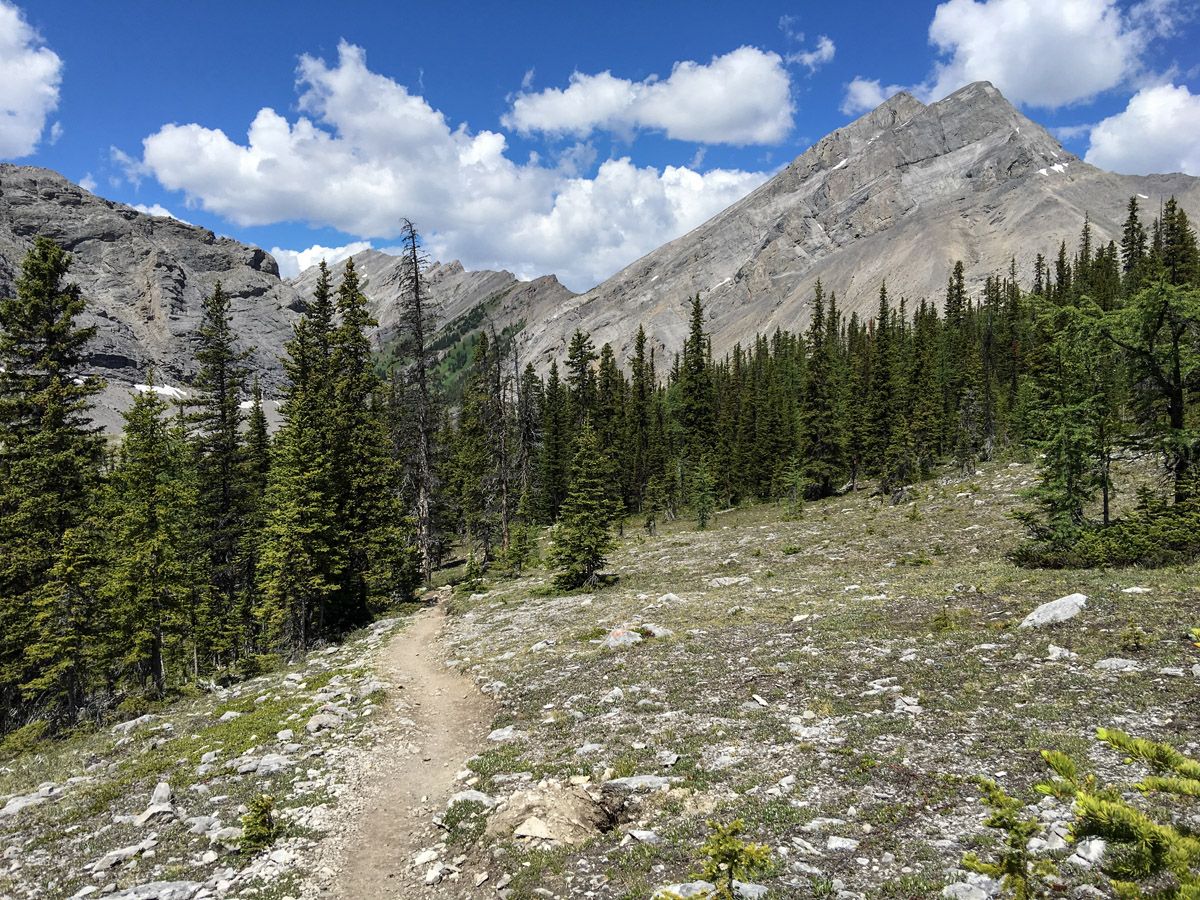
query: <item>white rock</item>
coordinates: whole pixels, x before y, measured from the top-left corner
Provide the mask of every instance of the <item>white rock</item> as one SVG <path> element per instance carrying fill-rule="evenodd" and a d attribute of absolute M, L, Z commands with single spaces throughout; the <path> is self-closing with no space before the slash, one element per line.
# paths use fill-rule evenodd
<path fill-rule="evenodd" d="M 989 895 L 982 889 L 974 885 L 963 882 L 959 882 L 945 886 L 942 891 L 941 896 L 955 900 L 988 900 Z"/>
<path fill-rule="evenodd" d="M 242 714 L 240 711 L 230 710 L 224 713 L 219 717 L 218 721 L 223 723 L 238 719 Z"/>
<path fill-rule="evenodd" d="M 430 848 L 422 851 L 414 857 L 413 862 L 414 867 L 423 867 L 435 861 L 439 858 L 439 852 L 435 849 Z"/>
<path fill-rule="evenodd" d="M 619 649 L 631 646 L 641 642 L 644 638 L 639 632 L 623 625 L 614 629 L 605 637 L 604 645 L 609 649 Z"/>
<path fill-rule="evenodd" d="M 735 586 L 746 585 L 751 583 L 751 578 L 747 575 L 739 575 L 737 576 L 724 576 L 713 578 L 708 581 L 709 586 L 716 588 Z"/>
<path fill-rule="evenodd" d="M 1130 672 L 1141 671 L 1143 667 L 1137 661 L 1124 658 L 1114 657 L 1102 660 L 1094 664 L 1093 668 L 1101 671 Z"/>
<path fill-rule="evenodd" d="M 1077 658 L 1078 654 L 1064 648 L 1051 644 L 1049 646 L 1048 659 L 1053 661 L 1062 660 L 1068 660 Z"/>
<path fill-rule="evenodd" d="M 489 733 L 487 740 L 495 742 L 502 742 L 514 740 L 518 735 L 513 724 L 502 728 L 496 729 Z"/>
<path fill-rule="evenodd" d="M 859 845 L 859 841 L 854 839 L 837 836 L 830 836 L 827 840 L 826 845 L 826 849 L 832 851 L 854 851 Z"/>
<path fill-rule="evenodd" d="M 1020 624 L 1021 628 L 1039 627 L 1063 622 L 1075 617 L 1086 607 L 1087 599 L 1086 595 L 1079 593 L 1074 593 L 1049 602 L 1042 604 L 1029 614 Z"/>
<path fill-rule="evenodd" d="M 636 775 L 627 777 L 608 780 L 604 782 L 604 787 L 634 793 L 645 791 L 649 792 L 661 790 L 670 785 L 670 778 L 654 775 Z"/>

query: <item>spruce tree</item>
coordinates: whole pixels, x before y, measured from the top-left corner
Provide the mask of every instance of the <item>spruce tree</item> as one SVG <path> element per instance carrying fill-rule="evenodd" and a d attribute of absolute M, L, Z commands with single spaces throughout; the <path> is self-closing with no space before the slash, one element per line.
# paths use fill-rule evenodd
<path fill-rule="evenodd" d="M 845 470 L 845 449 L 834 381 L 837 376 L 834 341 L 828 335 L 823 288 L 819 279 L 815 285 L 808 339 L 808 370 L 800 416 L 802 472 L 810 496 L 815 499 L 831 496 Z"/>
<path fill-rule="evenodd" d="M 435 361 L 430 345 L 433 321 L 429 309 L 429 289 L 425 279 L 426 260 L 421 249 L 421 238 L 412 222 L 404 219 L 402 231 L 403 252 L 400 272 L 403 286 L 404 308 L 403 325 L 408 357 L 411 361 L 412 413 L 415 429 L 411 474 L 416 487 L 414 511 L 417 552 L 422 581 L 430 585 L 439 544 L 436 517 L 438 451 L 435 445 L 439 418 L 432 377 Z"/>
<path fill-rule="evenodd" d="M 554 581 L 560 588 L 568 590 L 595 583 L 598 571 L 604 564 L 606 555 L 613 546 L 611 526 L 615 513 L 608 493 L 607 464 L 591 425 L 585 423 L 576 441 L 568 492 L 561 508 L 551 553 L 551 562 L 558 571 Z"/>
<path fill-rule="evenodd" d="M 197 397 L 190 417 L 199 486 L 199 511 L 210 580 L 209 606 L 203 617 L 204 632 L 201 653 L 216 663 L 229 662 L 241 651 L 244 637 L 238 613 L 245 586 L 241 562 L 250 490 L 246 477 L 242 405 L 247 373 L 244 353 L 236 350 L 236 336 L 232 327 L 231 302 L 218 281 L 212 294 L 203 303 L 196 359 L 200 368 L 194 384 Z"/>
<path fill-rule="evenodd" d="M 413 586 L 407 568 L 408 538 L 398 505 L 398 472 L 392 462 L 380 381 L 375 369 L 368 329 L 373 325 L 352 259 L 346 263 L 336 302 L 339 325 L 334 332 L 331 357 L 333 400 L 331 412 L 332 505 L 337 517 L 335 539 L 344 567 L 338 577 L 338 591 L 332 599 L 331 619 L 324 624 L 336 631 L 366 623 L 372 611 L 408 594 Z"/>
<path fill-rule="evenodd" d="M 280 410 L 283 420 L 272 446 L 266 489 L 263 528 L 257 549 L 256 584 L 261 598 L 255 615 L 269 645 L 290 654 L 305 653 L 323 634 L 326 612 L 344 566 L 333 501 L 333 455 L 330 443 L 331 419 L 330 360 L 332 304 L 327 267 L 322 262 L 313 301 L 295 325 L 284 362 L 287 381 Z"/>
<path fill-rule="evenodd" d="M 542 449 L 541 484 L 542 489 L 541 516 L 543 522 L 550 523 L 558 517 L 561 504 L 566 496 L 570 467 L 571 428 L 569 403 L 567 392 L 560 380 L 556 361 L 552 361 L 544 392 L 542 426 L 543 445 Z"/>
<path fill-rule="evenodd" d="M 715 481 L 706 456 L 702 457 L 698 463 L 692 475 L 692 505 L 698 529 L 705 530 L 715 510 Z"/>
<path fill-rule="evenodd" d="M 711 440 L 714 426 L 714 400 L 712 380 L 709 363 L 709 338 L 704 329 L 704 310 L 698 293 L 692 300 L 689 319 L 689 331 L 683 347 L 678 380 L 679 418 L 685 447 L 694 464 Z"/>
<path fill-rule="evenodd" d="M 85 348 L 95 329 L 76 324 L 86 305 L 77 285 L 65 281 L 71 258 L 49 239 L 38 238 L 22 263 L 14 297 L 0 300 L 0 734 L 14 726 L 23 712 L 22 684 L 37 694 L 54 659 L 47 642 L 78 639 L 55 631 L 80 621 L 66 610 L 49 614 L 42 590 L 59 559 L 68 530 L 83 525 L 99 473 L 103 442 L 88 417 L 91 399 L 101 388 L 97 379 L 82 376 Z M 78 699 L 73 689 L 51 676 L 59 698 Z"/>
<path fill-rule="evenodd" d="M 206 568 L 205 550 L 210 548 L 211 532 L 195 526 L 200 505 L 199 480 L 190 478 L 190 454 L 183 433 L 168 420 L 166 403 L 151 389 L 139 393 L 125 417 L 125 429 L 117 466 L 112 474 L 106 508 L 110 516 L 113 553 L 104 594 L 115 613 L 123 639 L 120 665 L 135 673 L 141 686 L 155 696 L 163 696 L 168 683 L 179 684 L 196 665 L 196 610 L 191 607 L 196 583 Z"/>
<path fill-rule="evenodd" d="M 593 343 L 589 335 L 578 329 L 573 334 L 570 341 L 565 365 L 566 370 L 567 397 L 569 412 L 569 420 L 574 428 L 579 428 L 586 422 L 592 421 L 596 401 L 597 377 L 592 365 L 597 359 Z"/>

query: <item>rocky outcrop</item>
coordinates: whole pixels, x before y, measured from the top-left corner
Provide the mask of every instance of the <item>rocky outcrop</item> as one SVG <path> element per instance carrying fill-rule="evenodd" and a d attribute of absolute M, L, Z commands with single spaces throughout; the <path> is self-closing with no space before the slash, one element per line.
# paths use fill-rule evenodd
<path fill-rule="evenodd" d="M 295 315 L 296 293 L 280 279 L 276 262 L 267 252 L 172 218 L 146 215 L 126 205 L 102 199 L 47 169 L 0 164 L 0 295 L 11 295 L 22 258 L 37 236 L 49 236 L 72 254 L 71 278 L 80 285 L 89 304 L 82 322 L 98 329 L 89 351 L 89 370 L 109 383 L 98 404 L 97 419 L 108 428 L 117 425 L 135 384 L 144 383 L 149 369 L 154 368 L 159 383 L 186 388 L 196 371 L 193 352 L 202 303 L 219 280 L 232 299 L 233 324 L 251 367 L 263 376 L 269 391 L 281 376 L 278 361 Z"/>

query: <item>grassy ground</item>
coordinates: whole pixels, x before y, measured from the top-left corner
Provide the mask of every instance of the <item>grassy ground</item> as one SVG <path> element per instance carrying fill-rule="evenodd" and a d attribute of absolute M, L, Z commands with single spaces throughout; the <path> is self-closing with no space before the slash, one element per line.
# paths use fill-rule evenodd
<path fill-rule="evenodd" d="M 468 764 L 463 780 L 501 800 L 529 780 L 667 775 L 672 788 L 638 797 L 620 827 L 576 848 L 535 846 L 484 831 L 480 807 L 455 811 L 442 822 L 466 872 L 488 870 L 493 877 L 477 890 L 466 878 L 430 889 L 442 897 L 491 897 L 502 882 L 509 900 L 538 897 L 648 898 L 659 885 L 688 880 L 710 819 L 744 818 L 747 837 L 772 847 L 773 869 L 758 880 L 776 897 L 928 898 L 964 876 L 957 866 L 965 850 L 994 847 L 973 775 L 987 774 L 1019 794 L 1043 774 L 1039 749 L 1061 749 L 1109 779 L 1130 780 L 1117 758 L 1093 739 L 1096 726 L 1113 726 L 1197 753 L 1200 735 L 1194 666 L 1200 659 L 1186 632 L 1199 624 L 1200 567 L 1150 571 L 1033 571 L 1016 568 L 1004 556 L 1021 537 L 1011 515 L 1033 474 L 1031 467 L 995 464 L 969 479 L 949 476 L 919 486 L 913 503 L 894 507 L 860 494 L 807 505 L 797 520 L 781 505 L 721 511 L 703 533 L 688 522 L 666 523 L 655 538 L 629 528 L 609 560 L 616 584 L 594 593 L 557 594 L 545 570 L 458 593 L 445 632 L 453 665 L 500 699 L 495 727 L 514 726 L 515 740 L 491 743 Z M 87 884 L 107 890 L 154 880 L 206 882 L 218 896 L 269 898 L 299 895 L 306 854 L 323 833 L 323 811 L 351 791 L 347 768 L 380 737 L 372 716 L 383 694 L 371 688 L 375 653 L 389 625 L 282 672 L 171 706 L 127 737 L 106 730 L 47 745 L 0 765 L 0 805 L 52 781 L 53 797 L 0 822 L 0 898 L 69 896 Z M 159 780 L 167 781 L 186 816 L 211 815 L 234 827 L 251 797 L 271 792 L 282 810 L 281 856 L 245 857 L 190 832 L 184 818 L 137 828 L 123 817 L 140 814 Z M 1039 604 L 1077 591 L 1089 596 L 1086 611 L 1068 623 L 1037 630 L 1016 627 Z M 306 735 L 303 724 L 332 696 L 353 714 L 337 731 Z M 286 751 L 291 764 L 276 775 L 238 774 L 228 761 Z M 154 835 L 157 845 L 101 875 L 87 871 L 101 856 Z M 607 650 L 602 640 L 617 625 L 670 629 L 622 650 Z M 1139 669 L 1122 674 L 1093 667 L 1111 656 L 1134 660 Z M 293 728 L 299 749 L 282 751 L 276 731 Z M 631 837 L 632 829 L 654 831 L 656 844 Z M 219 750 L 214 769 L 202 772 L 200 759 Z M 1051 644 L 1076 654 L 1050 660 Z M 1098 875 L 1075 876 L 1107 890 Z"/>
<path fill-rule="evenodd" d="M 1200 731 L 1192 666 L 1200 659 L 1186 632 L 1199 623 L 1197 567 L 1154 571 L 1032 571 L 1015 568 L 1004 556 L 1021 536 L 1010 515 L 1033 474 L 1027 466 L 990 465 L 973 478 L 948 477 L 921 485 L 912 504 L 893 507 L 861 494 L 808 505 L 796 520 L 783 507 L 763 506 L 722 512 L 704 533 L 685 521 L 667 524 L 654 539 L 629 531 L 609 561 L 618 584 L 591 595 L 551 596 L 546 574 L 496 584 L 456 602 L 451 634 L 458 666 L 498 692 L 504 708 L 495 725 L 514 725 L 521 738 L 489 751 L 472 764 L 485 791 L 515 772 L 547 777 L 665 774 L 679 778 L 672 790 L 647 799 L 629 827 L 654 829 L 662 842 L 642 845 L 616 830 L 513 887 L 513 897 L 533 896 L 537 888 L 562 896 L 643 898 L 694 870 L 706 818 L 744 818 L 749 837 L 774 848 L 775 869 L 764 881 L 780 897 L 834 896 L 839 889 L 870 897 L 931 897 L 963 874 L 955 870 L 964 851 L 988 846 L 974 774 L 985 774 L 1020 792 L 1044 774 L 1038 750 L 1054 747 L 1120 779 L 1119 763 L 1092 739 L 1097 726 L 1114 726 L 1195 751 Z M 1045 629 L 1018 629 L 1018 622 L 1039 604 L 1076 591 L 1088 595 L 1088 607 L 1075 621 Z M 674 633 L 614 652 L 600 641 L 615 626 L 641 623 L 663 625 Z M 1116 656 L 1134 659 L 1141 671 L 1120 674 L 1093 669 L 1095 662 Z M 827 850 L 831 835 L 858 841 L 853 850 Z M 1078 655 L 1051 662 L 1051 643 Z M 668 769 L 656 757 L 662 750 L 680 755 Z"/>
<path fill-rule="evenodd" d="M 387 688 L 373 679 L 373 655 L 398 621 L 390 619 L 339 646 L 314 653 L 298 665 L 216 692 L 159 706 L 150 721 L 128 731 L 105 729 L 82 732 L 66 740 L 45 741 L 32 751 L 0 764 L 0 808 L 11 797 L 28 795 L 47 783 L 54 787 L 48 800 L 0 820 L 0 897 L 68 897 L 89 886 L 106 893 L 149 882 L 180 881 L 217 886 L 234 896 L 283 897 L 297 887 L 299 875 L 290 871 L 321 833 L 323 813 L 343 788 L 338 758 L 350 748 L 368 743 L 373 735 L 373 718 Z M 264 793 L 275 798 L 279 831 L 275 859 L 241 852 L 235 835 L 215 843 L 210 834 L 219 827 L 237 828 L 250 800 Z M 156 784 L 169 783 L 178 816 L 164 816 L 140 826 L 129 820 L 147 809 Z M 336 727 L 311 734 L 304 727 L 311 716 L 332 704 L 346 711 Z M 130 860 L 95 873 L 92 866 L 112 850 L 142 844 Z M 287 761 L 277 772 L 237 771 L 268 754 L 279 754 Z M 201 815 L 218 820 L 195 832 L 187 819 Z M 285 729 L 294 732 L 289 739 L 276 736 Z"/>

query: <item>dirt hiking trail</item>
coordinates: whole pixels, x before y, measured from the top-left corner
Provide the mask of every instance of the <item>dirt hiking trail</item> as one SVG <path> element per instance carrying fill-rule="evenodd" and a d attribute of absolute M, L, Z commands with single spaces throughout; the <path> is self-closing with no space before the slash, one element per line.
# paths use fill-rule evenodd
<path fill-rule="evenodd" d="M 492 719 L 493 706 L 466 677 L 446 667 L 444 650 L 438 639 L 446 616 L 444 597 L 437 605 L 421 611 L 380 653 L 379 676 L 392 684 L 397 698 L 389 715 L 401 715 L 417 723 L 407 736 L 407 753 L 385 740 L 373 749 L 373 780 L 377 787 L 366 799 L 356 834 L 348 835 L 338 873 L 322 896 L 346 900 L 446 895 L 424 885 L 425 868 L 413 869 L 413 856 L 443 838 L 431 821 L 433 813 L 442 811 L 455 786 L 455 774 L 482 748 Z M 466 890 L 470 881 L 456 886 Z"/>

